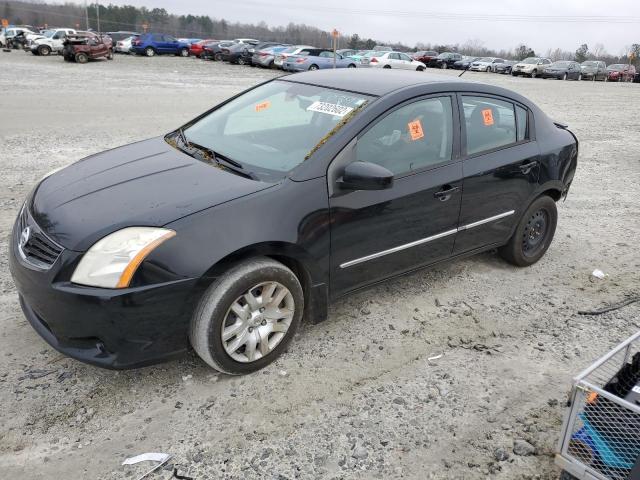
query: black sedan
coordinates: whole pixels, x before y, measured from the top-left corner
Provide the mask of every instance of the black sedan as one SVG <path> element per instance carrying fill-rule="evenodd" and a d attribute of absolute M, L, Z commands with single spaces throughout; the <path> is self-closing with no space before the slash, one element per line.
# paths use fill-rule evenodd
<path fill-rule="evenodd" d="M 200 57 L 205 60 L 208 59 L 216 61 L 222 61 L 223 58 L 222 49 L 228 47 L 235 45 L 235 43 L 231 41 L 216 42 L 206 43 L 203 47 L 203 49 Z"/>
<path fill-rule="evenodd" d="M 422 73 L 371 69 L 329 69 L 272 79 L 226 101 L 169 134 L 93 155 L 44 178 L 28 195 L 10 237 L 10 266 L 24 314 L 35 330 L 53 347 L 74 358 L 103 367 L 127 368 L 154 363 L 184 353 L 191 345 L 206 363 L 221 371 L 236 374 L 250 373 L 270 363 L 284 351 L 303 318 L 311 323 L 325 319 L 329 302 L 354 290 L 443 261 L 497 248 L 506 261 L 525 268 L 541 259 L 553 240 L 557 219 L 556 202 L 567 195 L 577 166 L 578 141 L 566 127 L 552 122 L 536 105 L 518 94 L 502 88 Z"/>
<path fill-rule="evenodd" d="M 582 72 L 580 64 L 574 61 L 556 61 L 545 67 L 541 76 L 543 79 L 552 78 L 563 80 L 567 80 L 571 79 L 576 80 L 582 80 Z"/>

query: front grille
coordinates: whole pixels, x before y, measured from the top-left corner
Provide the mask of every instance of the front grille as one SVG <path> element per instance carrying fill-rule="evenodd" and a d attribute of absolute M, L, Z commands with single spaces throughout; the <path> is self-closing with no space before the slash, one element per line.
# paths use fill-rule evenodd
<path fill-rule="evenodd" d="M 36 267 L 44 269 L 49 269 L 55 262 L 63 251 L 63 248 L 50 239 L 42 232 L 40 228 L 30 216 L 25 205 L 21 212 L 18 220 L 17 239 L 17 243 L 19 252 L 25 261 Z"/>

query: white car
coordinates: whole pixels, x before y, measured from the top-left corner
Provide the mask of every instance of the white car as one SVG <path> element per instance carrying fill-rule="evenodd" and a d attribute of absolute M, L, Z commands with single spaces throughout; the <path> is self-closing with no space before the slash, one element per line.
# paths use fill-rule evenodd
<path fill-rule="evenodd" d="M 115 52 L 120 53 L 131 53 L 130 51 L 132 44 L 132 40 L 137 37 L 135 36 L 131 36 L 116 42 L 115 48 Z"/>
<path fill-rule="evenodd" d="M 528 76 L 534 78 L 542 74 L 546 66 L 550 65 L 553 62 L 547 58 L 533 57 L 529 57 L 515 64 L 512 68 L 512 76 L 521 76 L 519 75 Z"/>
<path fill-rule="evenodd" d="M 47 56 L 53 52 L 58 53 L 62 51 L 63 47 L 63 43 L 67 35 L 82 33 L 72 29 L 67 29 L 63 28 L 63 29 L 48 30 L 44 36 L 38 37 L 30 42 L 29 48 L 34 55 L 38 55 Z"/>
<path fill-rule="evenodd" d="M 471 63 L 469 69 L 470 71 L 487 72 L 496 72 L 497 65 L 505 62 L 505 60 L 500 58 L 488 57 L 483 57 Z"/>
<path fill-rule="evenodd" d="M 295 45 L 297 46 L 292 46 L 276 54 L 274 58 L 274 66 L 278 68 L 282 68 L 285 60 L 288 56 L 300 54 L 303 50 L 308 49 L 315 48 L 310 46 L 304 45 Z"/>
<path fill-rule="evenodd" d="M 4 47 L 7 45 L 7 41 L 14 37 L 20 33 L 24 33 L 26 38 L 28 39 L 30 35 L 34 35 L 36 33 L 27 28 L 21 27 L 12 27 L 4 29 L 0 33 L 0 47 Z"/>
<path fill-rule="evenodd" d="M 414 60 L 407 54 L 400 52 L 390 52 L 380 51 L 369 58 L 369 66 L 373 67 L 389 69 L 393 68 L 397 69 L 414 70 L 421 71 L 425 70 L 426 66 L 424 63 Z"/>
<path fill-rule="evenodd" d="M 256 45 L 261 42 L 260 41 L 255 39 L 247 38 L 237 38 L 232 41 L 235 43 L 237 43 L 250 44 Z"/>

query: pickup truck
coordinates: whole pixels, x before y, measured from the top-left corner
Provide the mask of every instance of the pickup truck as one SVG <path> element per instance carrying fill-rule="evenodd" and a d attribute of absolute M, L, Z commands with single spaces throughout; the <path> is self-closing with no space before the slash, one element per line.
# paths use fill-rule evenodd
<path fill-rule="evenodd" d="M 67 35 L 81 33 L 73 29 L 62 28 L 60 29 L 55 29 L 49 30 L 43 35 L 31 40 L 29 47 L 30 51 L 35 55 L 47 56 L 53 52 L 57 53 L 61 53 L 63 48 L 63 43 Z"/>

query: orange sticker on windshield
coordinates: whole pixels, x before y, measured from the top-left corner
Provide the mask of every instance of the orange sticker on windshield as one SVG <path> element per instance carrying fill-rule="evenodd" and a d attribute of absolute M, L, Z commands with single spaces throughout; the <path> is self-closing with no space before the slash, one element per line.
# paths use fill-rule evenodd
<path fill-rule="evenodd" d="M 421 122 L 418 118 L 415 120 L 408 123 L 408 128 L 412 142 L 418 140 L 424 137 L 424 134 Z"/>
<path fill-rule="evenodd" d="M 483 121 L 485 126 L 490 126 L 494 124 L 494 121 L 491 109 L 486 109 L 482 110 Z"/>
<path fill-rule="evenodd" d="M 260 112 L 265 110 L 269 108 L 271 105 L 270 101 L 265 101 L 256 105 L 255 106 L 255 110 L 256 112 Z"/>

